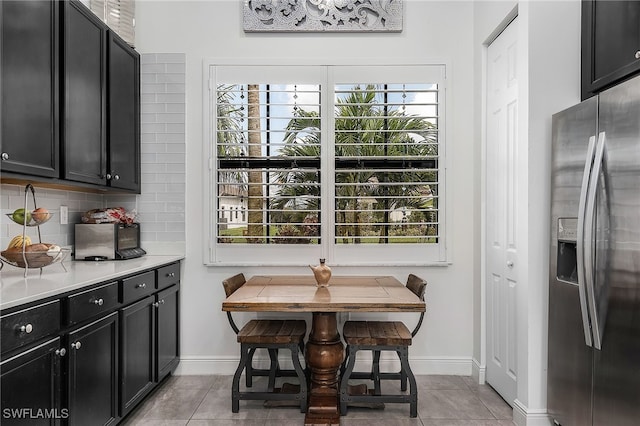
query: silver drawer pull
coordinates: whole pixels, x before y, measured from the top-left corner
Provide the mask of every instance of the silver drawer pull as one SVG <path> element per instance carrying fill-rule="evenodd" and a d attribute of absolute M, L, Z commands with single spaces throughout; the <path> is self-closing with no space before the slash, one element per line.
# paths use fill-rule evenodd
<path fill-rule="evenodd" d="M 165 304 L 165 300 L 163 298 L 161 301 L 160 299 L 160 304 Z"/>
<path fill-rule="evenodd" d="M 159 302 L 155 302 L 154 304 L 153 302 L 153 306 L 156 308 L 158 308 L 160 304 Z"/>
<path fill-rule="evenodd" d="M 82 345 L 81 342 L 77 341 L 79 342 L 75 342 L 70 345 L 73 349 L 79 350 L 80 349 Z"/>
<path fill-rule="evenodd" d="M 65 356 L 66 354 L 66 349 L 64 348 L 62 348 L 55 351 L 55 354 L 61 357 Z"/>
<path fill-rule="evenodd" d="M 640 51 L 637 51 L 635 54 L 635 58 L 638 59 L 640 59 Z"/>
<path fill-rule="evenodd" d="M 142 283 L 137 285 L 136 284 L 135 288 L 144 288 L 142 289 L 146 288 L 146 283 Z"/>
<path fill-rule="evenodd" d="M 175 275 L 175 273 L 171 272 L 172 273 L 168 273 L 167 276 L 168 277 L 174 277 Z"/>
<path fill-rule="evenodd" d="M 101 298 L 97 299 L 94 299 L 92 303 L 96 305 L 101 306 L 104 304 L 104 300 Z"/>
<path fill-rule="evenodd" d="M 33 331 L 33 327 L 32 324 L 25 324 L 27 325 L 20 326 L 19 329 L 20 332 L 29 334 L 30 333 Z"/>

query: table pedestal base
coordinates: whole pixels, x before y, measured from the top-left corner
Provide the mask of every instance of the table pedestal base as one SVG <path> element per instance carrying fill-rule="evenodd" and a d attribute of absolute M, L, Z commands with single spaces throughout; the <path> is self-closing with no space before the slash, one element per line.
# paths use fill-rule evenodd
<path fill-rule="evenodd" d="M 311 372 L 311 386 L 307 414 L 305 418 L 305 425 L 339 425 L 340 421 L 338 384 L 339 380 L 338 372 L 344 358 L 344 347 L 341 341 L 337 326 L 336 312 L 313 312 L 312 327 L 306 349 L 306 362 Z"/>

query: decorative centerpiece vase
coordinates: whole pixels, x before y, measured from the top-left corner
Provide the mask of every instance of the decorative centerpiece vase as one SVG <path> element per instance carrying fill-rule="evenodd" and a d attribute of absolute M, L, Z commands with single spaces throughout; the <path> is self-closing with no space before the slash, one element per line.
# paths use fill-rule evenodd
<path fill-rule="evenodd" d="M 328 283 L 331 277 L 331 268 L 325 264 L 325 259 L 320 259 L 320 264 L 316 266 L 308 265 L 312 270 L 314 274 L 315 279 L 319 287 L 328 287 Z"/>

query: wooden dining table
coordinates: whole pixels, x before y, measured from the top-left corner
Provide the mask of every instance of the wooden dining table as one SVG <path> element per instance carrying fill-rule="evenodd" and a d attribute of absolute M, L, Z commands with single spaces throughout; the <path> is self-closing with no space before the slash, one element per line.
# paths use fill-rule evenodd
<path fill-rule="evenodd" d="M 344 346 L 341 340 L 337 320 L 337 312 L 425 312 L 425 303 L 421 300 L 402 283 L 392 276 L 332 276 L 327 287 L 318 287 L 312 274 L 308 275 L 259 275 L 251 277 L 244 285 L 225 300 L 222 305 L 222 311 L 259 312 L 312 312 L 312 325 L 305 351 L 305 361 L 311 372 L 308 409 L 305 419 L 305 425 L 336 425 L 340 424 L 339 399 L 339 370 L 344 358 Z"/>

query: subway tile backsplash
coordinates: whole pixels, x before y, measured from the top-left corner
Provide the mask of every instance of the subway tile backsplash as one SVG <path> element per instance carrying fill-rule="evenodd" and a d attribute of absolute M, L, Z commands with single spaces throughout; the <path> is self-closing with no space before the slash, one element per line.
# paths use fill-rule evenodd
<path fill-rule="evenodd" d="M 173 53 L 141 54 L 141 195 L 115 194 L 98 194 L 40 188 L 34 184 L 38 206 L 46 207 L 55 213 L 54 217 L 40 228 L 43 241 L 66 245 L 73 244 L 73 224 L 78 223 L 83 212 L 96 208 L 121 206 L 128 210 L 136 210 L 138 214 L 137 220 L 142 223 L 142 246 L 158 246 L 175 243 L 184 246 L 185 236 L 185 198 L 186 186 L 185 148 L 186 144 L 185 133 L 185 55 Z M 12 237 L 22 232 L 22 227 L 13 222 L 5 215 L 24 205 L 24 186 L 3 183 L 0 187 L 0 209 L 2 213 L 0 232 L 0 249 L 6 247 Z M 69 225 L 60 225 L 59 209 L 62 204 L 69 208 Z M 37 236 L 37 231 L 30 229 L 29 236 Z M 29 206 L 32 206 L 32 199 L 29 191 Z"/>

